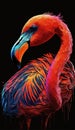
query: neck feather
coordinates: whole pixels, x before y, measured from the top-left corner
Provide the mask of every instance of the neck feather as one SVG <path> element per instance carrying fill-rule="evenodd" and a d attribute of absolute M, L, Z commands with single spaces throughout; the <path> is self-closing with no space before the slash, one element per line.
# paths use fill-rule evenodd
<path fill-rule="evenodd" d="M 53 107 L 57 107 L 57 108 L 61 107 L 62 102 L 61 95 L 61 91 L 59 87 L 59 77 L 63 68 L 64 68 L 65 63 L 69 60 L 70 56 L 70 55 L 72 52 L 72 37 L 71 33 L 66 24 L 62 22 L 62 21 L 58 19 L 57 21 L 57 25 L 58 25 L 55 30 L 56 34 L 60 37 L 61 43 L 60 48 L 53 62 L 52 63 L 52 64 L 48 72 L 46 83 L 46 91 L 48 96 L 51 101 L 52 99 L 53 104 L 57 104 Z"/>

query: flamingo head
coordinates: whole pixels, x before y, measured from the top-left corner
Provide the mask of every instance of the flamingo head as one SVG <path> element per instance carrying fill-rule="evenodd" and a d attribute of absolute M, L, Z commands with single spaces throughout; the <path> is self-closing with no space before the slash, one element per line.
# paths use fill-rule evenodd
<path fill-rule="evenodd" d="M 15 44 L 13 46 L 11 50 L 11 58 L 13 59 L 14 56 L 20 64 L 22 60 L 22 58 L 23 56 L 26 51 L 29 47 L 36 46 L 40 45 L 49 40 L 55 33 L 55 27 L 53 26 L 57 25 L 55 23 L 54 17 L 55 17 L 57 16 L 53 16 L 49 14 L 42 14 L 34 16 L 28 20 L 25 24 L 22 29 L 21 34 L 19 38 Z"/>

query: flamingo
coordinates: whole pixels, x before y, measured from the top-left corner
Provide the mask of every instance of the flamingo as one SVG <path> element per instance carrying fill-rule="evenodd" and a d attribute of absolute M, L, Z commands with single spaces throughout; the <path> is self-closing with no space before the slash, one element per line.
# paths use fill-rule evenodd
<path fill-rule="evenodd" d="M 51 14 L 44 13 L 44 14 L 35 15 L 26 22 L 22 29 L 21 34 L 21 35 L 17 41 L 13 46 L 11 49 L 11 57 L 13 61 L 16 59 L 17 66 L 19 67 L 19 70 L 4 84 L 1 95 L 3 112 L 7 115 L 12 116 L 20 117 L 22 116 L 26 119 L 27 129 L 29 130 L 32 118 L 38 116 L 44 117 L 45 120 L 44 125 L 44 129 L 48 128 L 47 127 L 48 120 L 51 115 L 60 109 L 67 103 L 69 102 L 73 94 L 73 90 L 75 83 L 75 72 L 74 67 L 71 61 L 70 60 L 70 55 L 71 57 L 73 43 L 72 42 L 72 35 L 68 27 L 59 16 L 58 16 Z M 60 40 L 60 47 L 56 55 L 54 57 L 53 54 L 49 52 L 45 54 L 41 55 L 43 56 L 35 59 L 31 60 L 22 68 L 20 68 L 20 65 L 22 61 L 24 53 L 28 50 L 28 48 L 40 46 L 50 40 L 54 35 L 58 35 L 58 36 Z M 22 126 L 21 129 L 23 129 Z"/>

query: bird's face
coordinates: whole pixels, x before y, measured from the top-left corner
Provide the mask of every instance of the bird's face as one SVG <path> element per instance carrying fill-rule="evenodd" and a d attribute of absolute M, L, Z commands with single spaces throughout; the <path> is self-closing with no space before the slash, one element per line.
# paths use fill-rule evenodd
<path fill-rule="evenodd" d="M 52 16 L 45 14 L 41 15 L 38 15 L 31 18 L 30 18 L 24 26 L 22 30 L 21 35 L 17 41 L 13 46 L 11 50 L 11 56 L 12 60 L 14 56 L 20 64 L 23 56 L 23 55 L 29 47 L 36 46 L 40 45 L 47 41 L 53 36 L 55 31 L 53 27 L 54 26 L 54 22 L 52 18 Z"/>

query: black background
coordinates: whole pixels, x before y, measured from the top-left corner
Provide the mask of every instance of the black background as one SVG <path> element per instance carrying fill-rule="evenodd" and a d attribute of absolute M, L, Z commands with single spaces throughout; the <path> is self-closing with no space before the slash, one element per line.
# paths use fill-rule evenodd
<path fill-rule="evenodd" d="M 71 56 L 71 60 L 75 67 L 75 9 L 74 5 L 73 0 L 69 1 L 49 0 L 29 0 L 25 1 L 20 1 L 16 2 L 16 3 L 11 1 L 7 2 L 4 2 L 0 4 L 0 79 L 0 92 L 1 92 L 3 85 L 14 73 L 18 71 L 18 70 L 14 65 L 11 60 L 10 55 L 10 50 L 12 46 L 16 41 L 20 35 L 21 31 L 22 28 L 25 22 L 31 17 L 35 15 L 47 12 L 53 13 L 53 14 L 57 15 L 60 13 L 63 17 L 64 21 L 68 26 L 72 34 L 73 38 L 73 51 Z M 75 130 L 75 125 L 74 121 L 75 113 L 75 99 L 73 99 L 72 105 L 70 113 L 70 119 L 65 121 L 63 118 L 63 114 L 60 109 L 60 111 L 56 113 L 54 122 L 53 123 L 51 127 L 51 129 L 68 129 Z M 17 129 L 17 123 L 13 122 L 10 118 L 8 121 L 8 118 L 4 116 L 3 115 L 1 107 L 0 108 L 0 128 L 1 130 L 12 129 Z M 32 128 L 39 129 L 40 129 L 40 124 L 39 120 L 41 119 L 35 119 L 37 120 L 33 122 L 32 127 Z"/>

